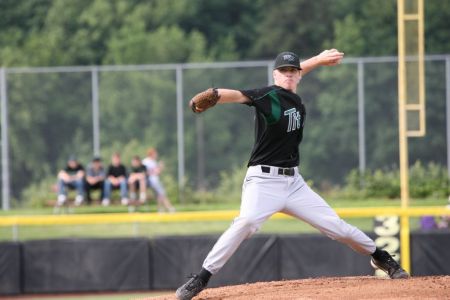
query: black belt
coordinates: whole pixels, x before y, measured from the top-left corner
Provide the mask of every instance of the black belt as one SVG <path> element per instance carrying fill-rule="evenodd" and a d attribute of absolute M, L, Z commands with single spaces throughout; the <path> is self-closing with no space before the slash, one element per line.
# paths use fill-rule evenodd
<path fill-rule="evenodd" d="M 295 168 L 283 168 L 279 167 L 278 170 L 278 175 L 293 176 L 295 175 Z M 271 173 L 271 167 L 269 166 L 261 166 L 261 169 L 263 173 Z"/>

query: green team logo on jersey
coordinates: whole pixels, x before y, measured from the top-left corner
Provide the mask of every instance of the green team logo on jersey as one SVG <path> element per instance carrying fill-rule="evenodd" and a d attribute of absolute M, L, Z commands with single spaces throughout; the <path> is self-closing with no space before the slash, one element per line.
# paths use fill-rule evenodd
<path fill-rule="evenodd" d="M 284 111 L 284 115 L 289 117 L 287 132 L 290 132 L 295 130 L 300 129 L 301 125 L 301 116 L 300 112 L 295 109 L 297 108 L 291 108 L 291 109 Z"/>
<path fill-rule="evenodd" d="M 274 90 L 267 94 L 268 95 L 271 101 L 271 113 L 270 115 L 265 117 L 268 124 L 270 125 L 274 124 L 280 120 L 281 115 L 280 111 L 281 113 L 280 101 L 277 94 L 275 90 Z"/>
<path fill-rule="evenodd" d="M 267 95 L 270 99 L 271 110 L 269 115 L 264 115 L 266 122 L 270 125 L 277 123 L 280 119 L 282 115 L 282 109 L 280 104 L 280 100 L 275 90 L 271 90 Z M 288 124 L 287 133 L 301 128 L 301 115 L 299 111 L 294 107 L 283 112 L 284 116 L 288 116 L 289 119 Z"/>

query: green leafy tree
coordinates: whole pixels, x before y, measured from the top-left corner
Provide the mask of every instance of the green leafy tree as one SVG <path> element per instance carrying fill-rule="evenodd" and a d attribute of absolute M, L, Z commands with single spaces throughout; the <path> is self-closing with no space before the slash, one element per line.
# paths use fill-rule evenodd
<path fill-rule="evenodd" d="M 308 115 L 305 143 L 302 147 L 304 168 L 316 182 L 327 181 L 341 184 L 343 176 L 356 166 L 358 156 L 357 147 L 356 74 L 356 65 L 348 67 L 323 68 L 317 72 L 318 82 L 314 83 L 325 87 L 316 95 L 307 91 L 306 100 L 312 99 L 308 106 L 312 114 Z M 335 47 L 345 52 L 347 56 L 362 56 L 397 55 L 396 1 L 370 1 L 345 1 L 335 2 L 334 38 L 324 43 L 325 47 Z M 365 64 L 365 99 L 367 167 L 371 169 L 398 166 L 398 115 L 397 92 L 397 66 L 393 63 Z M 445 104 L 442 100 L 445 92 L 443 68 L 432 62 L 426 64 L 427 76 L 427 134 L 425 138 L 410 139 L 410 162 L 421 160 L 425 162 L 435 161 L 444 164 L 446 160 L 445 129 Z M 441 37 L 446 22 L 443 10 L 450 2 L 428 1 L 425 4 L 425 14 L 427 53 L 434 53 L 448 49 L 448 42 L 442 42 Z M 442 18 L 436 19 L 433 14 L 433 10 Z M 434 50 L 431 45 L 441 45 Z"/>
<path fill-rule="evenodd" d="M 36 0 L 24 1 L 4 0 L 6 1 L 0 1 L 0 66 L 7 66 L 21 64 L 25 63 L 21 61 L 23 58 L 23 52 L 21 49 L 27 41 L 30 36 L 34 34 L 36 30 L 44 25 L 47 11 L 52 5 L 51 1 Z"/>
<path fill-rule="evenodd" d="M 325 0 L 307 1 L 309 0 L 288 0 L 276 1 L 264 0 L 259 16 L 256 38 L 252 45 L 252 55 L 261 58 L 271 58 L 281 51 L 294 51 L 303 57 L 308 57 L 316 54 L 322 47 L 324 40 L 331 39 L 333 35 L 333 1 Z"/>
<path fill-rule="evenodd" d="M 19 197 L 21 189 L 30 183 L 52 174 L 56 177 L 56 172 L 65 166 L 67 158 L 70 154 L 77 154 L 82 161 L 89 159 L 92 152 L 92 145 L 91 124 L 92 114 L 86 110 L 86 105 L 90 105 L 90 78 L 84 73 L 69 73 L 64 75 L 56 74 L 18 74 L 9 76 L 9 105 L 11 109 L 9 115 L 9 136 L 11 159 L 12 192 L 14 197 Z"/>
<path fill-rule="evenodd" d="M 120 0 L 66 1 L 32 0 L 23 1 L 3 0 L 0 4 L 0 65 L 8 67 L 120 64 L 148 64 L 235 60 L 271 59 L 279 51 L 292 50 L 304 57 L 315 55 L 324 48 L 335 47 L 345 52 L 347 57 L 393 55 L 397 53 L 396 0 L 378 1 L 284 0 L 280 1 L 258 0 Z M 68 74 L 8 74 L 8 93 L 10 112 L 11 172 L 14 196 L 19 197 L 24 187 L 46 176 L 52 176 L 64 164 L 68 154 L 75 152 L 85 161 L 89 160 L 92 152 L 91 78 L 89 73 Z M 175 104 L 175 72 L 169 71 L 100 73 L 100 114 L 102 155 L 109 156 L 115 149 L 124 152 L 126 161 L 132 153 L 143 155 L 148 145 L 157 147 L 166 162 L 168 175 L 176 179 L 177 151 Z M 301 169 L 316 182 L 341 183 L 347 172 L 357 166 L 356 65 L 347 65 L 315 71 L 304 78 L 299 91 L 307 106 L 307 120 L 304 141 L 301 148 Z M 238 105 L 223 106 L 197 118 L 191 114 L 186 104 L 184 108 L 186 165 L 190 186 L 199 185 L 203 162 L 206 187 L 212 188 L 221 182 L 220 172 L 237 168 L 247 160 L 253 140 L 252 110 Z M 365 65 L 366 131 L 367 166 L 371 169 L 394 166 L 398 159 L 396 64 Z M 446 157 L 444 102 L 446 84 L 443 65 L 431 62 L 427 66 L 427 137 L 410 141 L 411 162 L 419 159 L 426 163 L 433 160 L 444 165 Z M 267 68 L 241 69 L 233 70 L 184 70 L 184 99 L 188 99 L 201 90 L 213 86 L 243 89 L 265 85 L 267 81 Z M 426 0 L 425 5 L 426 54 L 449 53 L 448 22 L 450 15 L 450 0 Z M 199 147 L 203 142 L 205 146 L 203 153 Z"/>

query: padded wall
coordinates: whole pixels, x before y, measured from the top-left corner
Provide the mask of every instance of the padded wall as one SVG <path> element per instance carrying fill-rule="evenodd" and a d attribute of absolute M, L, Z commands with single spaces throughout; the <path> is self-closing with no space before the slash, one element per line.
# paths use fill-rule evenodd
<path fill-rule="evenodd" d="M 23 243 L 24 287 L 24 293 L 91 291 L 145 290 L 151 288 L 150 267 L 150 252 L 148 239 L 65 239 L 61 240 L 30 241 Z"/>

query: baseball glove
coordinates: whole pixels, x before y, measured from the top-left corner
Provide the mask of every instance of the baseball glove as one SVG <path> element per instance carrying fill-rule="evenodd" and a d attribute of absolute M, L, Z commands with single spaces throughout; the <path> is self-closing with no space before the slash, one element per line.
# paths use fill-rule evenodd
<path fill-rule="evenodd" d="M 200 113 L 214 106 L 218 101 L 220 97 L 217 88 L 210 88 L 196 95 L 190 100 L 189 104 L 191 108 L 194 113 Z"/>

